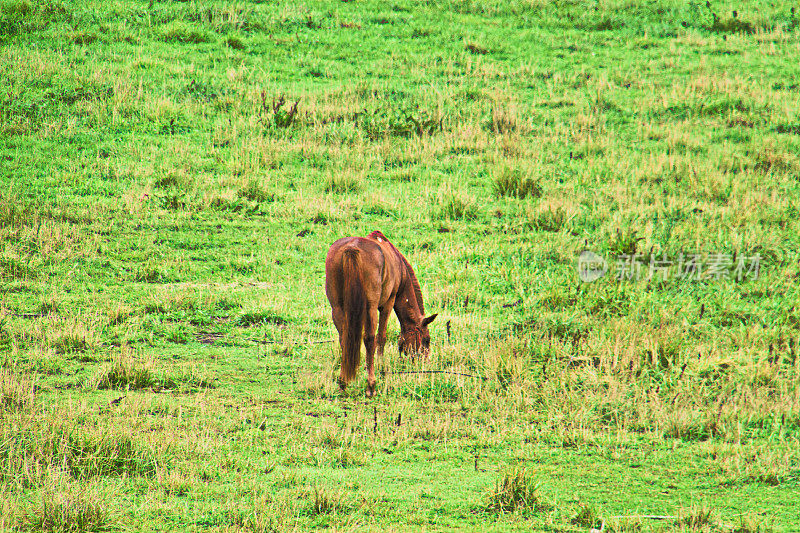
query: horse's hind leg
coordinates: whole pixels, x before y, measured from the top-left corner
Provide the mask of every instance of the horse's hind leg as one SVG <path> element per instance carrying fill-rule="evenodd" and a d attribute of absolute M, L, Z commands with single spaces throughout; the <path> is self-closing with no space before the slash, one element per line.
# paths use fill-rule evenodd
<path fill-rule="evenodd" d="M 344 330 L 345 324 L 344 311 L 342 307 L 332 306 L 332 317 L 338 332 L 340 348 L 343 353 L 344 347 L 343 343 L 344 339 Z M 346 384 L 340 373 L 339 385 L 342 390 L 346 389 Z"/>
<path fill-rule="evenodd" d="M 369 398 L 375 395 L 375 386 L 376 382 L 374 370 L 374 357 L 376 349 L 376 329 L 378 325 L 378 310 L 374 307 L 370 307 L 366 318 L 364 334 L 364 342 L 366 350 L 367 380 L 368 381 L 366 394 Z"/>

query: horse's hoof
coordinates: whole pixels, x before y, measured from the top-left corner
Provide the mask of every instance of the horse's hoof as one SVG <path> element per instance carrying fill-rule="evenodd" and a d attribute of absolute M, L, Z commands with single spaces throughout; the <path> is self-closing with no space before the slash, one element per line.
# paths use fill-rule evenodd
<path fill-rule="evenodd" d="M 366 396 L 369 398 L 376 396 L 375 385 L 370 385 L 368 384 L 366 391 Z"/>

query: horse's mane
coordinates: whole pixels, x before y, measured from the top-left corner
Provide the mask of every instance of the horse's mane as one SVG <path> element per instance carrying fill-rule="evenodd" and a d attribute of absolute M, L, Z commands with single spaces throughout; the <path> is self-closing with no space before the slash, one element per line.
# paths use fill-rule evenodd
<path fill-rule="evenodd" d="M 414 271 L 410 264 L 407 260 L 393 244 L 379 231 L 374 231 L 368 235 L 370 238 L 375 239 L 379 238 L 386 242 L 397 255 L 404 266 L 413 290 L 416 296 L 418 306 L 421 314 L 424 316 L 425 312 L 423 299 L 420 285 L 417 279 Z"/>

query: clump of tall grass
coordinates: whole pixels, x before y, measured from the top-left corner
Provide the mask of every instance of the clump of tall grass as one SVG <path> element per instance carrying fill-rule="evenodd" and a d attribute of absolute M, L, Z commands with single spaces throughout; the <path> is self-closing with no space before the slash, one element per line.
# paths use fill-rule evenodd
<path fill-rule="evenodd" d="M 288 527 L 291 517 L 296 515 L 295 502 L 290 498 L 283 497 L 277 498 L 266 492 L 265 494 L 255 496 L 252 507 L 243 509 L 239 506 L 231 507 L 224 512 L 221 523 L 232 528 L 236 531 L 251 531 L 256 533 L 278 531 L 283 531 Z"/>
<path fill-rule="evenodd" d="M 111 308 L 106 311 L 107 323 L 110 325 L 118 325 L 123 323 L 133 315 L 133 309 L 125 304 L 119 303 L 116 306 Z"/>
<path fill-rule="evenodd" d="M 96 388 L 101 389 L 123 388 L 130 389 L 141 389 L 154 386 L 156 382 L 152 370 L 152 360 L 137 362 L 134 357 L 132 348 L 124 344 L 118 353 L 114 354 L 110 364 L 103 368 L 95 378 Z"/>
<path fill-rule="evenodd" d="M 263 185 L 259 180 L 250 179 L 244 187 L 240 188 L 237 194 L 241 198 L 245 198 L 249 200 L 262 203 L 275 201 L 275 197 L 274 193 L 267 192 L 267 191 Z"/>
<path fill-rule="evenodd" d="M 768 520 L 751 511 L 740 516 L 735 524 L 734 529 L 737 533 L 770 533 L 774 531 Z"/>
<path fill-rule="evenodd" d="M 685 528 L 691 531 L 706 531 L 716 529 L 719 525 L 716 514 L 712 508 L 704 505 L 694 505 L 686 509 L 682 509 L 679 514 L 679 518 L 678 522 Z"/>
<path fill-rule="evenodd" d="M 192 480 L 184 473 L 175 469 L 159 468 L 155 476 L 155 480 L 166 495 L 183 496 L 189 493 L 192 487 Z"/>
<path fill-rule="evenodd" d="M 429 399 L 434 399 L 440 402 L 454 402 L 459 400 L 462 390 L 459 386 L 449 381 L 441 379 L 436 379 L 415 385 L 407 384 L 402 387 L 401 392 L 402 396 L 413 398 L 418 400 Z"/>
<path fill-rule="evenodd" d="M 637 249 L 638 242 L 644 239 L 637 236 L 637 231 L 629 227 L 624 228 L 617 228 L 615 234 L 609 239 L 608 248 L 612 255 L 626 254 L 627 255 L 635 253 Z"/>
<path fill-rule="evenodd" d="M 567 215 L 566 211 L 563 207 L 559 206 L 557 207 L 549 207 L 536 214 L 533 219 L 529 221 L 528 225 L 533 229 L 550 232 L 557 232 L 562 230 L 566 224 L 567 220 Z"/>
<path fill-rule="evenodd" d="M 602 528 L 603 521 L 598 512 L 593 506 L 580 502 L 578 510 L 570 521 L 571 523 L 584 528 Z"/>
<path fill-rule="evenodd" d="M 54 349 L 57 354 L 65 354 L 89 351 L 97 345 L 97 340 L 96 333 L 81 322 L 69 320 L 54 323 L 54 327 L 47 336 L 47 343 Z"/>
<path fill-rule="evenodd" d="M 438 209 L 436 213 L 437 218 L 455 220 L 473 220 L 477 218 L 478 212 L 478 206 L 475 198 L 465 194 L 448 190 L 439 196 L 438 205 Z"/>
<path fill-rule="evenodd" d="M 488 48 L 479 44 L 472 42 L 465 42 L 464 47 L 465 50 L 473 54 L 480 55 L 485 55 L 489 53 Z"/>
<path fill-rule="evenodd" d="M 310 515 L 332 514 L 348 506 L 342 501 L 341 495 L 324 488 L 315 487 L 312 496 L 309 501 L 309 506 L 308 511 Z"/>
<path fill-rule="evenodd" d="M 184 291 L 163 291 L 145 298 L 143 302 L 143 308 L 145 313 L 152 314 L 161 314 L 182 311 L 194 312 L 203 307 L 203 304 L 195 293 Z"/>
<path fill-rule="evenodd" d="M 502 474 L 493 491 L 489 493 L 486 508 L 488 512 L 499 513 L 512 512 L 517 510 L 535 512 L 551 510 L 552 506 L 541 497 L 538 482 L 531 477 L 525 469 L 510 469 Z"/>
<path fill-rule="evenodd" d="M 0 531 L 13 531 L 21 525 L 25 510 L 22 504 L 14 498 L 15 493 L 11 490 L 1 485 L 0 486 Z"/>
<path fill-rule="evenodd" d="M 498 103 L 492 110 L 491 114 L 486 124 L 487 129 L 497 134 L 505 134 L 515 132 L 520 128 L 520 123 L 517 110 L 514 105 L 502 105 Z"/>
<path fill-rule="evenodd" d="M 240 36 L 236 35 L 229 35 L 225 40 L 226 45 L 232 49 L 240 51 L 246 50 L 246 45 L 244 40 Z"/>
<path fill-rule="evenodd" d="M 175 22 L 168 25 L 161 34 L 162 41 L 185 44 L 190 43 L 205 43 L 211 41 L 211 36 L 206 32 L 199 29 L 195 28 L 188 24 L 180 22 Z"/>
<path fill-rule="evenodd" d="M 43 315 L 54 314 L 58 313 L 59 309 L 59 302 L 55 299 L 56 298 L 52 296 L 45 299 L 39 304 L 38 312 Z"/>
<path fill-rule="evenodd" d="M 287 128 L 297 123 L 298 115 L 298 106 L 300 101 L 299 97 L 292 103 L 286 95 L 282 94 L 277 97 L 273 97 L 270 104 L 267 100 L 267 92 L 263 89 L 260 94 L 261 98 L 260 103 L 260 114 L 259 121 L 268 126 L 273 126 L 279 128 Z"/>
<path fill-rule="evenodd" d="M 325 178 L 324 188 L 325 192 L 342 193 L 355 192 L 359 190 L 360 186 L 359 180 L 350 174 L 331 174 Z"/>
<path fill-rule="evenodd" d="M 153 185 L 160 189 L 169 189 L 188 190 L 191 185 L 188 177 L 185 172 L 178 170 L 172 170 L 156 178 Z"/>
<path fill-rule="evenodd" d="M 386 175 L 389 180 L 397 182 L 410 182 L 416 179 L 419 171 L 412 169 L 399 168 L 401 169 L 390 170 Z"/>
<path fill-rule="evenodd" d="M 94 32 L 82 30 L 76 31 L 67 34 L 67 38 L 73 43 L 82 45 L 91 44 L 98 40 L 99 36 Z"/>
<path fill-rule="evenodd" d="M 235 319 L 235 325 L 242 327 L 246 327 L 257 326 L 266 324 L 270 324 L 278 326 L 282 326 L 288 324 L 289 320 L 284 316 L 275 311 L 268 309 L 261 309 L 259 310 L 251 310 L 245 311 Z"/>
<path fill-rule="evenodd" d="M 496 196 L 501 197 L 507 196 L 522 199 L 529 197 L 534 198 L 540 198 L 543 193 L 543 189 L 539 181 L 517 169 L 513 169 L 504 167 L 497 172 L 493 179 L 493 188 Z"/>

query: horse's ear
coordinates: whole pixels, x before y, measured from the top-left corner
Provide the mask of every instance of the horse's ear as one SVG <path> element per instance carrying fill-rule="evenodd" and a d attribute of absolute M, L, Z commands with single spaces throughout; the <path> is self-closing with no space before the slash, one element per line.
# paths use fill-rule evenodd
<path fill-rule="evenodd" d="M 428 325 L 435 320 L 438 315 L 438 313 L 437 313 L 423 319 L 421 323 L 421 327 L 422 325 L 423 327 Z"/>

